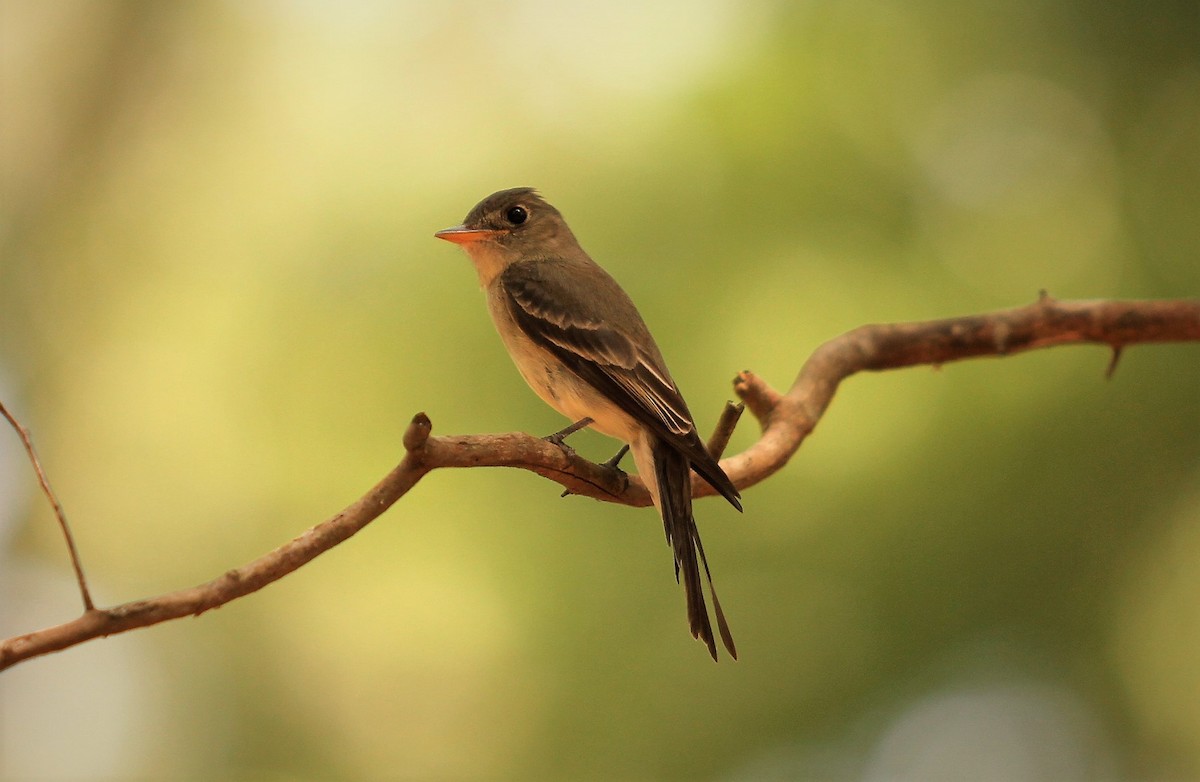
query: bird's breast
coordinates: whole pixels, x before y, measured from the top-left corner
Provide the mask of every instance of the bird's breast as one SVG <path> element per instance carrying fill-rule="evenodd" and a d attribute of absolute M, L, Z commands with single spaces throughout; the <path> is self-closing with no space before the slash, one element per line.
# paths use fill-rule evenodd
<path fill-rule="evenodd" d="M 550 406 L 573 422 L 586 418 L 594 419 L 591 428 L 627 443 L 634 441 L 639 429 L 637 422 L 572 371 L 552 353 L 529 338 L 512 317 L 499 285 L 491 285 L 488 290 L 488 307 L 496 328 L 522 377 L 537 395 Z"/>

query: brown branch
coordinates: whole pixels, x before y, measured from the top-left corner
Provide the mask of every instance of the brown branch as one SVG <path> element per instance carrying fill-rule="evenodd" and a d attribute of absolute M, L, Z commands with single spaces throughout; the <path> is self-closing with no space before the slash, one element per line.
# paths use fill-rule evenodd
<path fill-rule="evenodd" d="M 713 458 L 720 460 L 745 409 L 745 405 L 740 403 L 727 402 L 719 418 L 713 434 L 706 444 L 706 448 Z"/>
<path fill-rule="evenodd" d="M 76 545 L 63 509 L 51 487 L 33 445 L 29 431 L 17 421 L 4 404 L 0 400 L 0 413 L 16 431 L 23 444 L 28 458 L 34 470 L 40 486 L 55 514 L 65 541 L 75 574 L 85 612 L 94 609 L 94 604 L 88 588 Z"/>
<path fill-rule="evenodd" d="M 1200 300 L 1058 302 L 1045 295 L 1027 307 L 953 319 L 860 327 L 820 346 L 805 363 L 791 388 L 782 395 L 749 371 L 740 373 L 734 383 L 736 393 L 763 427 L 760 438 L 750 448 L 721 462 L 740 490 L 753 485 L 779 470 L 796 451 L 829 406 L 841 381 L 853 374 L 925 364 L 938 365 L 978 356 L 1005 356 L 1032 349 L 1066 344 L 1101 343 L 1116 353 L 1129 344 L 1200 340 Z M 629 505 L 649 505 L 649 496 L 640 481 L 615 469 L 591 463 L 566 449 L 527 434 L 432 437 L 430 419 L 419 413 L 404 434 L 405 457 L 395 469 L 358 501 L 290 542 L 244 566 L 196 587 L 105 609 L 90 608 L 77 619 L 0 642 L 0 670 L 21 661 L 101 637 L 205 611 L 252 592 L 286 575 L 359 531 L 399 499 L 427 473 L 439 467 L 505 466 L 531 470 L 560 484 L 572 493 Z M 709 446 L 714 453 L 724 450 L 737 415 L 726 412 Z M 712 494 L 710 487 L 697 479 L 694 488 L 698 495 Z"/>
<path fill-rule="evenodd" d="M 734 380 L 735 390 L 764 428 L 760 439 L 745 451 L 722 462 L 722 466 L 740 489 L 754 485 L 780 469 L 801 445 L 830 404 L 841 381 L 860 371 L 879 371 L 921 365 L 938 366 L 955 361 L 982 356 L 1003 357 L 1030 350 L 1068 344 L 1100 344 L 1117 353 L 1129 344 L 1200 341 L 1200 300 L 1057 301 L 1043 292 L 1036 303 L 1023 307 L 971 316 L 929 321 L 861 326 L 821 345 L 805 363 L 791 388 L 782 396 L 751 372 L 743 372 Z M 712 495 L 712 489 L 698 480 L 693 483 L 697 495 Z"/>

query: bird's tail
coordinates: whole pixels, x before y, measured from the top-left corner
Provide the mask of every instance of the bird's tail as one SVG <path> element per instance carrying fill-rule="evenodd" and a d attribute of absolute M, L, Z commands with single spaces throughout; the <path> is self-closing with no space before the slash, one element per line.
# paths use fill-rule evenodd
<path fill-rule="evenodd" d="M 692 510 L 690 463 L 685 457 L 661 441 L 656 441 L 652 448 L 654 468 L 659 497 L 659 504 L 668 543 L 673 547 L 677 582 L 681 581 L 685 589 L 688 617 L 691 633 L 705 643 L 714 661 L 719 658 L 704 596 L 700 576 L 701 564 L 711 593 L 720 636 L 726 649 L 733 658 L 737 657 L 735 644 L 716 594 Z"/>

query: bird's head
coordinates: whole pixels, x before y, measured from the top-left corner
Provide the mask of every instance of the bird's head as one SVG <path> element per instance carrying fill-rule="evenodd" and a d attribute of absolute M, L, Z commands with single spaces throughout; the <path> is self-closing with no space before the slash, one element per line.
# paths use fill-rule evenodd
<path fill-rule="evenodd" d="M 496 192 L 479 202 L 468 214 L 462 224 L 436 232 L 434 236 L 463 246 L 479 272 L 481 281 L 485 286 L 507 266 L 518 261 L 567 256 L 578 251 L 578 244 L 559 211 L 549 204 L 532 188 L 524 187 Z"/>

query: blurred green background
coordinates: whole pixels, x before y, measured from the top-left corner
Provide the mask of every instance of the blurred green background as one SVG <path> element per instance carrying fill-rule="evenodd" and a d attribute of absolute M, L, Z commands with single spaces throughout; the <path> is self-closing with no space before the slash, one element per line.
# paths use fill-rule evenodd
<path fill-rule="evenodd" d="M 749 367 L 783 389 L 818 344 L 862 323 L 953 316 L 1029 303 L 1043 287 L 1059 298 L 1197 296 L 1200 272 L 1200 5 L 1190 2 L 616 2 L 88 2 L 3 0 L 0 16 L 0 396 L 28 425 L 71 519 L 98 601 L 108 605 L 192 585 L 256 557 L 351 502 L 399 461 L 405 423 L 424 409 L 439 433 L 555 430 L 564 423 L 523 385 L 493 332 L 468 260 L 431 236 L 496 188 L 533 184 L 564 212 L 583 244 L 638 301 L 703 429 L 711 428 L 736 371 Z M 437 472 L 357 537 L 264 591 L 205 615 L 87 644 L 0 674 L 0 772 L 6 779 L 401 780 L 1180 779 L 1200 774 L 1200 347 L 1132 348 L 1109 383 L 1104 349 L 1087 347 L 852 378 L 789 467 L 746 494 L 744 516 L 708 499 L 696 511 L 742 660 L 714 665 L 687 633 L 682 596 L 654 513 L 558 496 L 558 486 L 517 470 Z M 72 618 L 79 608 L 63 546 L 14 436 L 0 435 L 0 630 L 6 636 Z M 587 433 L 573 443 L 588 457 L 608 458 L 613 443 Z M 754 441 L 748 420 L 731 447 Z"/>

